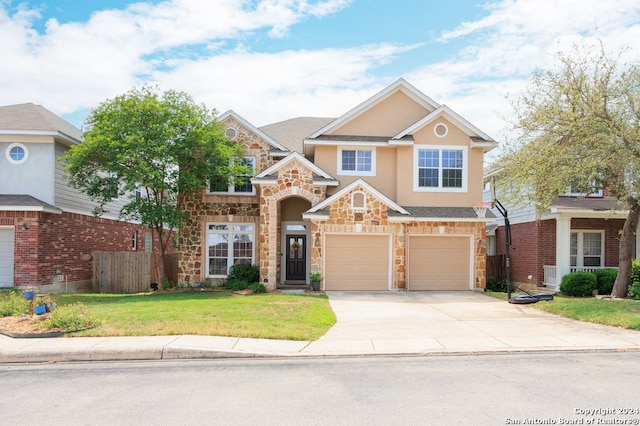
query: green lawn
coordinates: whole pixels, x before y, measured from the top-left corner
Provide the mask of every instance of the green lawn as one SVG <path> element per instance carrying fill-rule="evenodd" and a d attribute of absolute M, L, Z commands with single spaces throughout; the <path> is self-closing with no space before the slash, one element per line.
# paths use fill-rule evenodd
<path fill-rule="evenodd" d="M 100 326 L 74 334 L 74 336 L 125 336 L 178 335 L 188 334 L 298 340 L 317 340 L 337 321 L 331 309 L 326 295 L 287 295 L 281 294 L 239 295 L 229 292 L 196 292 L 154 293 L 146 295 L 102 294 L 62 294 L 52 295 L 59 306 L 81 302 L 88 313 L 100 321 Z"/>
<path fill-rule="evenodd" d="M 528 305 L 541 310 L 554 314 L 578 320 L 606 325 L 623 327 L 633 329 L 640 330 L 640 302 L 632 300 L 616 300 L 600 299 L 593 297 L 583 297 L 585 298 L 559 296 L 555 295 L 553 301 L 542 301 Z M 506 300 L 506 293 L 487 292 L 488 295 Z"/>

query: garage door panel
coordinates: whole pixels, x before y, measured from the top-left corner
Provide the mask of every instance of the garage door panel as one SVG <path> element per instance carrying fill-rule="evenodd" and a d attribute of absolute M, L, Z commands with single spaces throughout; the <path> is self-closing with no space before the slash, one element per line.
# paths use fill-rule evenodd
<path fill-rule="evenodd" d="M 468 290 L 470 286 L 470 251 L 471 239 L 467 237 L 435 236 L 414 236 L 410 238 L 409 251 L 409 290 Z"/>
<path fill-rule="evenodd" d="M 0 228 L 0 287 L 12 287 L 14 278 L 13 274 L 14 262 L 14 232 L 13 228 Z"/>
<path fill-rule="evenodd" d="M 325 245 L 326 252 L 325 261 L 325 290 L 389 290 L 389 236 L 372 235 L 339 235 L 327 235 Z"/>

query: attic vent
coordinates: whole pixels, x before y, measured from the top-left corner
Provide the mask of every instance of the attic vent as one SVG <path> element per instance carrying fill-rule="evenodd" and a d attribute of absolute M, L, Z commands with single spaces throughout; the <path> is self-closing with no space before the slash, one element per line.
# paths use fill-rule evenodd
<path fill-rule="evenodd" d="M 441 138 L 446 136 L 448 133 L 448 127 L 443 123 L 438 123 L 434 128 L 434 133 L 436 136 Z"/>
<path fill-rule="evenodd" d="M 234 128 L 232 127 L 230 127 L 225 130 L 225 136 L 229 138 L 230 140 L 234 140 L 236 139 L 238 135 L 238 131 Z"/>
<path fill-rule="evenodd" d="M 364 211 L 366 206 L 365 195 L 363 192 L 356 192 L 352 194 L 352 202 L 351 204 L 352 210 L 357 211 Z"/>

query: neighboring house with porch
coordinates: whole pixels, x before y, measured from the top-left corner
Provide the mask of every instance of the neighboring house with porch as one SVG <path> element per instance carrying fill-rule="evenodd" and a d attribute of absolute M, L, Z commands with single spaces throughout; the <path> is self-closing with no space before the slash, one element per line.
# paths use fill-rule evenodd
<path fill-rule="evenodd" d="M 401 78 L 354 108 L 337 118 L 297 118 L 257 128 L 233 111 L 219 116 L 228 136 L 245 150 L 244 162 L 253 166 L 255 172 L 240 184 L 212 177 L 209 187 L 188 201 L 187 207 L 190 217 L 179 235 L 179 280 L 187 282 L 224 279 L 233 264 L 250 263 L 259 266 L 261 281 L 270 289 L 309 284 L 308 272 L 321 272 L 324 290 L 469 290 L 485 288 L 485 223 L 496 219 L 490 211 L 483 218 L 471 207 L 483 199 L 483 155 L 498 145 L 494 140 L 448 107 L 438 104 Z"/>
<path fill-rule="evenodd" d="M 620 233 L 629 212 L 614 199 L 601 191 L 595 194 L 585 194 L 570 192 L 558 197 L 547 210 L 541 213 L 536 211 L 535 205 L 517 208 L 505 204 L 511 228 L 510 277 L 514 283 L 540 287 L 544 286 L 558 291 L 562 277 L 571 272 L 586 270 L 591 271 L 607 267 L 618 268 Z M 504 220 L 498 210 L 492 209 L 497 217 L 496 222 L 488 224 L 487 233 L 487 255 L 504 255 L 506 250 Z M 499 178 L 495 169 L 485 174 L 485 201 L 492 201 L 499 186 Z"/>
<path fill-rule="evenodd" d="M 90 289 L 92 277 L 92 251 L 114 251 L 151 250 L 151 232 L 135 224 L 117 221 L 117 216 L 93 217 L 92 212 L 95 204 L 79 191 L 69 186 L 59 158 L 72 146 L 82 142 L 82 131 L 40 105 L 26 103 L 0 107 L 0 287 L 13 287 L 36 286 L 58 283 L 69 289 Z M 125 200 L 119 199 L 108 205 L 108 209 L 116 215 Z"/>

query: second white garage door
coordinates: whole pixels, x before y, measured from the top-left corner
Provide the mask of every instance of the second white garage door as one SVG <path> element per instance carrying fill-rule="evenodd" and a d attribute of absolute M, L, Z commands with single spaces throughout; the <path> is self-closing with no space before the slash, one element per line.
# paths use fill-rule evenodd
<path fill-rule="evenodd" d="M 14 278 L 13 274 L 14 266 L 14 227 L 0 227 L 0 287 L 12 287 Z"/>
<path fill-rule="evenodd" d="M 409 265 L 408 286 L 409 290 L 470 290 L 470 280 L 471 238 L 467 236 L 410 236 L 409 241 Z"/>
<path fill-rule="evenodd" d="M 328 234 L 325 241 L 325 275 L 324 282 L 325 290 L 389 290 L 390 249 L 389 248 L 390 240 L 389 236 L 379 235 L 348 235 Z"/>

